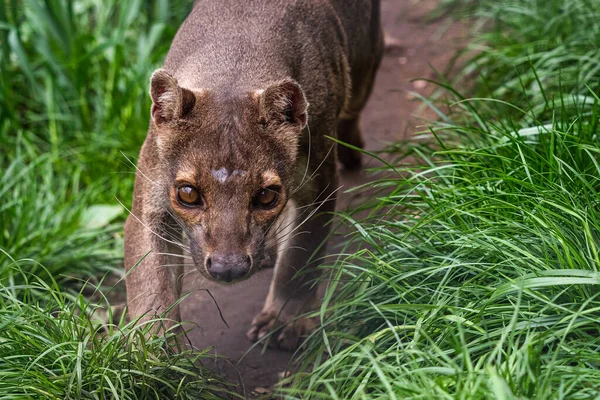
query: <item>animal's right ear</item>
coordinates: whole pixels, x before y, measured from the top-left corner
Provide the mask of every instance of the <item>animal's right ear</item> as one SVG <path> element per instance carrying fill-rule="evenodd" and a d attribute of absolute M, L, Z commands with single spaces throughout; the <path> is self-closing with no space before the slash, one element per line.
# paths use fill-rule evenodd
<path fill-rule="evenodd" d="M 179 119 L 183 117 L 192 110 L 196 102 L 196 98 L 193 92 L 179 86 L 175 78 L 163 69 L 158 69 L 152 74 L 150 86 L 150 93 L 152 100 L 151 116 L 154 123 L 158 125 Z"/>
<path fill-rule="evenodd" d="M 286 79 L 271 85 L 264 90 L 255 92 L 259 99 L 261 117 L 267 122 L 271 122 L 277 125 L 290 126 L 301 129 L 305 127 L 307 123 L 307 114 L 308 104 L 303 91 L 298 83 L 291 79 Z"/>

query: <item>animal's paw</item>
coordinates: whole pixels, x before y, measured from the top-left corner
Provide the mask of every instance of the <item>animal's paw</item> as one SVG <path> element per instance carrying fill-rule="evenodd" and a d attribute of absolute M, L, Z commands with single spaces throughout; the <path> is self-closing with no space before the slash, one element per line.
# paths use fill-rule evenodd
<path fill-rule="evenodd" d="M 281 313 L 277 310 L 264 310 L 253 319 L 250 329 L 247 331 L 247 337 L 252 341 L 256 341 L 261 339 L 271 332 L 275 331 L 272 338 L 268 338 L 268 345 L 290 351 L 295 350 L 299 346 L 301 338 L 312 331 L 315 326 L 314 319 L 305 318 L 297 319 L 292 315 Z"/>

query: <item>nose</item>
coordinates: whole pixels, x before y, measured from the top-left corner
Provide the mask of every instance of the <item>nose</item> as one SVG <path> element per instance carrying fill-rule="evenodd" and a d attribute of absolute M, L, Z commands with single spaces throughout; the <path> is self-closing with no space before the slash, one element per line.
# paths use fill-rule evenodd
<path fill-rule="evenodd" d="M 233 253 L 221 254 L 216 253 L 206 258 L 205 265 L 208 272 L 215 280 L 230 282 L 237 279 L 243 278 L 249 271 L 252 263 L 250 256 L 243 254 L 237 254 Z"/>

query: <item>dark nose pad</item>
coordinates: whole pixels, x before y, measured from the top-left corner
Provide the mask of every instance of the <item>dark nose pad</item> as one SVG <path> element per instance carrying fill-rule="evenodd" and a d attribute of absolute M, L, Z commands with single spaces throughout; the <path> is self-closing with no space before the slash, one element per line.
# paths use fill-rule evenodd
<path fill-rule="evenodd" d="M 206 259 L 205 263 L 208 273 L 216 280 L 228 282 L 242 278 L 249 272 L 251 265 L 251 260 L 250 256 L 242 254 L 214 254 Z"/>

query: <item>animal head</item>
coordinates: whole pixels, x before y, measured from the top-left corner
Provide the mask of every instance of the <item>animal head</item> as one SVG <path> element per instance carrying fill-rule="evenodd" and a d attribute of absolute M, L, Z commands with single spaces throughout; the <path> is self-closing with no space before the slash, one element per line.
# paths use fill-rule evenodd
<path fill-rule="evenodd" d="M 295 81 L 288 79 L 243 93 L 227 93 L 206 89 L 189 89 L 179 86 L 175 78 L 164 70 L 158 70 L 152 75 L 150 90 L 152 101 L 150 134 L 154 136 L 162 166 L 168 168 L 163 173 L 163 185 L 168 191 L 168 206 L 173 216 L 183 227 L 188 237 L 193 260 L 199 271 L 208 278 L 228 282 L 249 277 L 267 256 L 267 240 L 284 208 L 292 190 L 300 134 L 307 123 L 307 103 L 303 91 Z"/>

